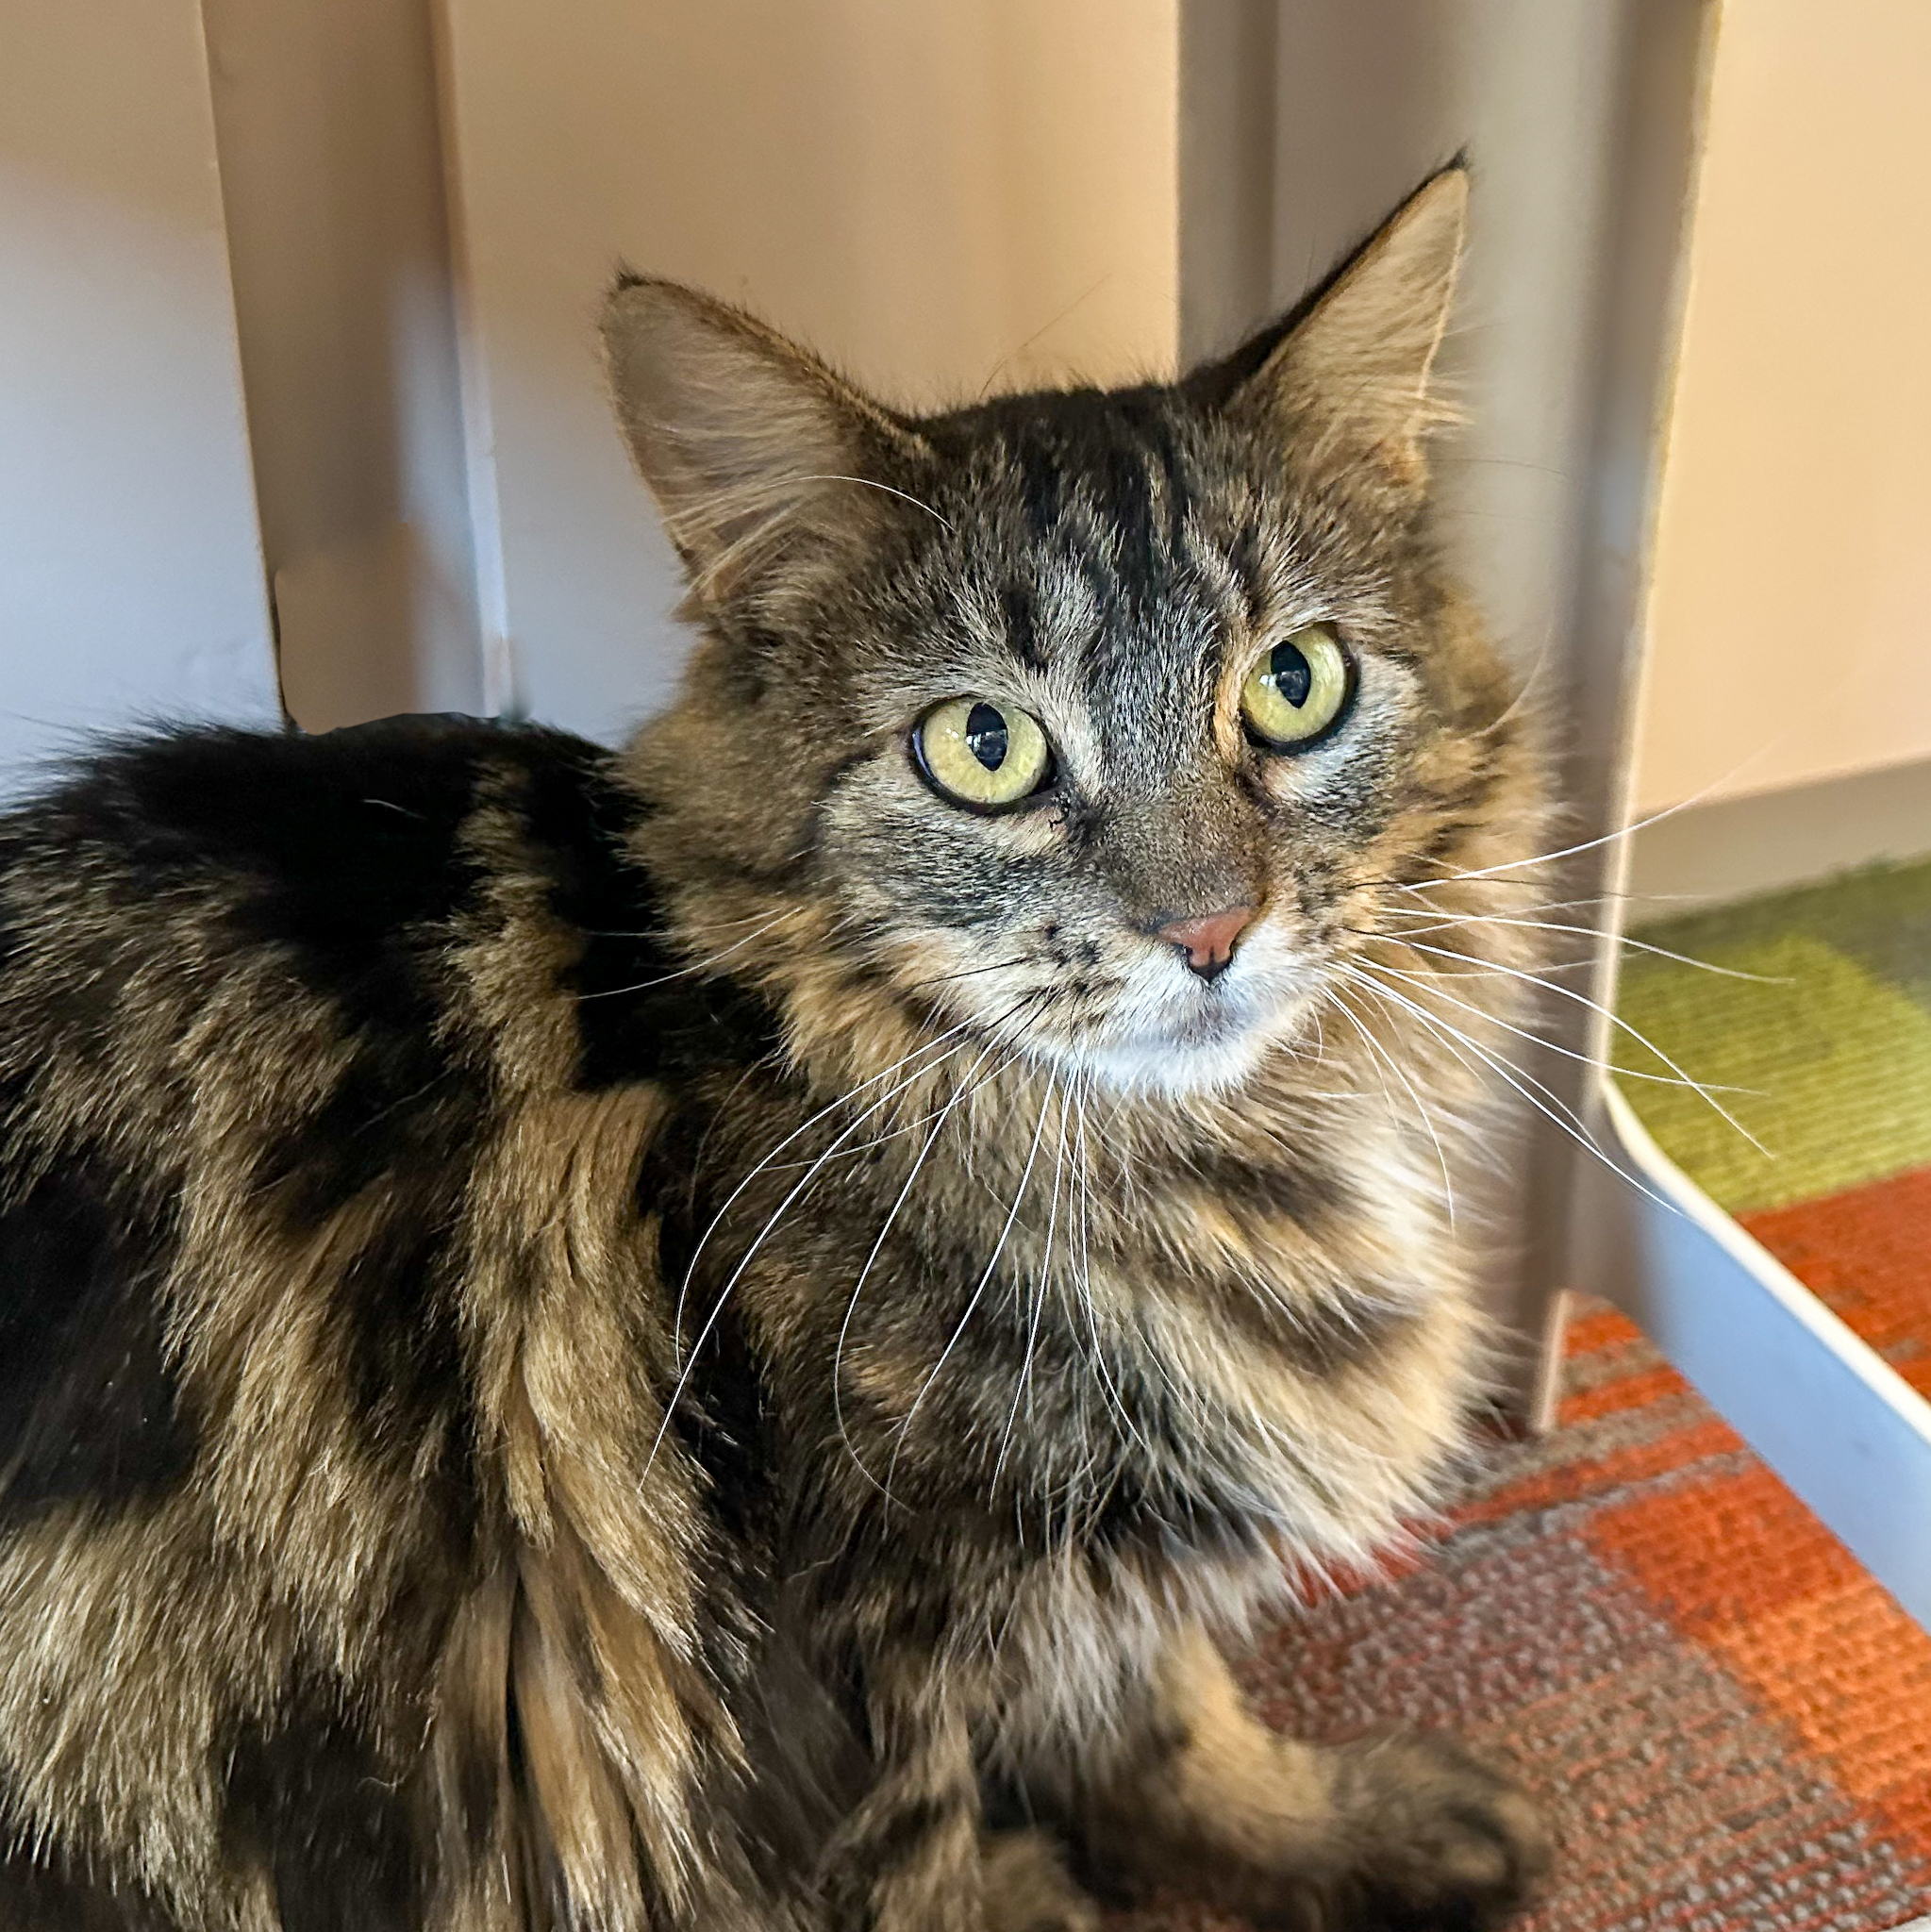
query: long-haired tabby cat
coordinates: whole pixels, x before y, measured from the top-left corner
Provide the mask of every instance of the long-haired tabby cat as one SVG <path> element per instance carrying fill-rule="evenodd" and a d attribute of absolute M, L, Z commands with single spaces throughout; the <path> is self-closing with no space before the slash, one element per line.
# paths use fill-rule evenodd
<path fill-rule="evenodd" d="M 1490 1132 L 1481 1071 L 1502 1042 L 1523 891 L 1541 803 L 1507 676 L 1436 560 L 1423 446 L 1467 195 L 1457 170 L 1429 182 L 1301 313 L 1175 386 L 1010 396 L 917 420 L 879 405 L 746 316 L 665 281 L 624 278 L 604 317 L 619 414 L 687 568 L 699 642 L 679 703 L 617 755 L 542 728 L 415 719 L 315 738 L 190 729 L 121 742 L 0 824 L 0 1925 L 37 1932 L 977 1932 L 1089 1925 L 1095 1895 L 1166 1882 L 1290 1927 L 1490 1926 L 1509 1915 L 1548 1858 L 1534 1805 L 1449 1742 L 1402 1734 L 1325 1749 L 1272 1735 L 1245 1712 L 1214 1644 L 1335 1563 L 1364 1561 L 1434 1496 L 1461 1442 L 1481 1342 L 1448 1184 Z"/>

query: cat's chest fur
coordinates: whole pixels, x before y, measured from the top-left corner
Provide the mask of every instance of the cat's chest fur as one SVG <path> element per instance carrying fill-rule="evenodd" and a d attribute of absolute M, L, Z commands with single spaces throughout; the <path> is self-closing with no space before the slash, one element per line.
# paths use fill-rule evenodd
<path fill-rule="evenodd" d="M 1363 1560 L 1428 1497 L 1457 1443 L 1471 1388 L 1475 1326 L 1454 1246 L 1409 1148 L 1344 1116 L 1322 1159 L 1202 1143 L 1143 1160 L 1048 1133 L 1045 1158 L 977 1144 L 846 1174 L 815 1199 L 774 1188 L 743 1224 L 753 1241 L 724 1241 L 694 1307 L 741 1293 L 778 1373 L 782 1424 L 814 1486 L 886 1537 L 973 1523 L 1024 1559 L 1077 1548 L 1103 1570 L 1197 1572 L 1238 1555 L 1290 1547 L 1313 1563 Z"/>

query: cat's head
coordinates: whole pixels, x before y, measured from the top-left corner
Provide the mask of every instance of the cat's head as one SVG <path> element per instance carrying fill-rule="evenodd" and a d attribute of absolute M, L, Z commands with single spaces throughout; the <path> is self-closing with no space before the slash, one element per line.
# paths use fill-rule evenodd
<path fill-rule="evenodd" d="M 686 934 L 693 953 L 757 958 L 756 911 L 803 894 L 836 913 L 813 939 L 883 996 L 1110 1087 L 1182 1093 L 1235 1084 L 1307 1028 L 1393 884 L 1469 865 L 1525 782 L 1502 670 L 1440 573 L 1429 539 L 1430 373 L 1451 303 L 1464 225 L 1466 176 L 1453 169 L 1428 182 L 1314 298 L 1230 358 L 1171 386 L 1012 395 L 923 419 L 891 410 L 743 314 L 670 282 L 626 278 L 611 294 L 604 325 L 621 422 L 687 569 L 701 642 L 677 708 L 644 733 L 634 767 L 660 808 L 658 853 L 679 885 L 742 889 L 679 902 L 751 908 Z"/>

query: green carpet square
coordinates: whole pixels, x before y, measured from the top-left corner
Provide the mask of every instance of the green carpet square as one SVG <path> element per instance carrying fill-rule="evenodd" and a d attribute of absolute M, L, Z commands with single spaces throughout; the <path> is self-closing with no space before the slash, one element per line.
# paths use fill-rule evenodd
<path fill-rule="evenodd" d="M 1619 1008 L 1623 1018 L 1698 1081 L 1755 1091 L 1716 1096 L 1768 1150 L 1768 1159 L 1694 1091 L 1644 1079 L 1624 1080 L 1623 1089 L 1663 1149 L 1725 1209 L 1739 1214 L 1833 1192 L 1931 1160 L 1931 1011 L 1805 930 L 1770 930 L 1769 907 L 1760 901 L 1726 931 L 1714 915 L 1650 930 L 1662 941 L 1716 964 L 1765 976 L 1761 982 L 1723 976 L 1636 953 L 1625 963 Z M 1618 1058 L 1637 1073 L 1665 1073 L 1658 1060 L 1626 1037 Z"/>

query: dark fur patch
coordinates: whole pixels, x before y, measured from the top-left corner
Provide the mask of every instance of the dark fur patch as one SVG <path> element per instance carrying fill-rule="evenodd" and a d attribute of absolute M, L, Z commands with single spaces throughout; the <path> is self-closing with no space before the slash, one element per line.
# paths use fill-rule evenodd
<path fill-rule="evenodd" d="M 397 1787 L 396 1773 L 317 1688 L 292 1696 L 282 1722 L 271 1729 L 241 1725 L 227 1748 L 225 1830 L 237 1863 L 260 1865 L 272 1874 L 284 1932 L 339 1932 L 351 1924 L 362 1932 L 411 1932 L 420 1923 L 424 1886 L 408 1803 Z"/>
<path fill-rule="evenodd" d="M 109 1885 L 75 1869 L 56 1853 L 42 1863 L 25 1846 L 15 1844 L 4 1812 L 0 1810 L 0 1924 L 8 1932 L 180 1932 L 176 1922 L 156 1902 L 127 1885 Z"/>
<path fill-rule="evenodd" d="M 187 1478 L 195 1454 L 195 1430 L 167 1356 L 157 1293 L 175 1246 L 169 1215 L 154 1212 L 88 1162 L 75 1159 L 45 1174 L 0 1210 L 0 1522 L 16 1523 L 64 1503 L 116 1509 L 167 1493 Z"/>
<path fill-rule="evenodd" d="M 71 831 L 124 852 L 152 891 L 181 881 L 218 881 L 235 893 L 234 920 L 246 940 L 282 948 L 310 986 L 339 1007 L 351 1027 L 373 1024 L 418 1029 L 434 1021 L 435 1006 L 422 974 L 421 949 L 474 890 L 476 873 L 455 850 L 455 836 L 472 806 L 479 761 L 507 736 L 480 720 L 393 720 L 314 738 L 226 731 L 180 733 L 133 744 L 67 793 L 62 805 Z"/>
<path fill-rule="evenodd" d="M 608 757 L 586 745 L 528 771 L 526 805 L 528 833 L 542 850 L 553 881 L 552 905 L 558 918 L 586 936 L 581 957 L 565 982 L 576 997 L 581 1047 L 577 1083 L 588 1090 L 646 1079 L 684 1080 L 720 1064 L 746 1064 L 774 1051 L 779 1038 L 777 1019 L 767 1004 L 724 974 L 694 973 L 685 953 L 672 943 L 665 908 L 644 873 L 627 852 L 627 840 L 645 808 L 641 799 L 613 782 Z"/>

